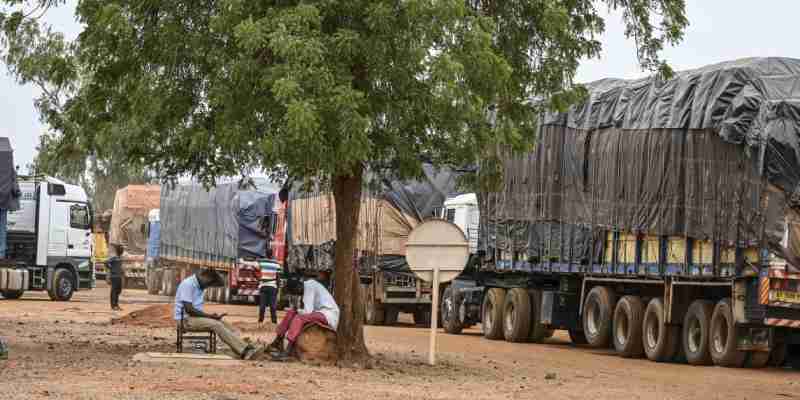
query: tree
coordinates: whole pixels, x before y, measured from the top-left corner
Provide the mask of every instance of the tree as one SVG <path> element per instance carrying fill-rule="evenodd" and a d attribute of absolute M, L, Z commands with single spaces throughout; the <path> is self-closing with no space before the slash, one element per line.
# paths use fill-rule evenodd
<path fill-rule="evenodd" d="M 76 13 L 85 27 L 73 49 L 83 82 L 57 114 L 64 143 L 125 142 L 124 163 L 151 167 L 166 179 L 189 172 L 210 185 L 218 176 L 243 174 L 255 167 L 289 171 L 292 176 L 328 178 L 335 198 L 337 223 L 336 262 L 336 299 L 341 308 L 338 346 L 343 362 L 359 362 L 367 353 L 362 334 L 358 280 L 352 261 L 359 198 L 366 170 L 390 166 L 396 176 L 412 177 L 420 173 L 422 159 L 442 165 L 463 165 L 480 157 L 496 161 L 497 154 L 488 150 L 501 146 L 518 151 L 528 149 L 534 140 L 537 116 L 545 106 L 562 109 L 583 96 L 586 91 L 572 80 L 581 59 L 599 56 L 602 47 L 596 37 L 605 28 L 598 6 L 622 10 L 627 36 L 635 38 L 642 67 L 667 75 L 670 71 L 657 55 L 664 45 L 678 42 L 687 23 L 683 0 L 537 0 L 522 1 L 436 0 L 278 0 L 255 2 L 240 0 L 179 1 L 172 0 L 81 0 Z M 17 28 L 6 22 L 5 32 L 13 36 Z"/>

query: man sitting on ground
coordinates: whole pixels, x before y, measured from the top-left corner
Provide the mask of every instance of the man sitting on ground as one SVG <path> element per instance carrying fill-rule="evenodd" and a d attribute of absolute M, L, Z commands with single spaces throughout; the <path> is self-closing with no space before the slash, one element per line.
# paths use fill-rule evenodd
<path fill-rule="evenodd" d="M 300 310 L 290 309 L 277 328 L 276 337 L 268 349 L 278 353 L 273 356 L 277 359 L 286 359 L 294 355 L 294 346 L 305 326 L 312 324 L 318 324 L 329 327 L 335 331 L 338 327 L 339 309 L 334 299 L 330 293 L 320 282 L 327 282 L 330 275 L 329 271 L 320 271 L 316 279 L 307 279 L 302 285 L 287 283 L 287 289 L 291 294 L 302 295 L 304 307 Z M 283 349 L 284 338 L 289 342 L 287 349 Z"/>
<path fill-rule="evenodd" d="M 219 274 L 211 270 L 203 270 L 181 281 L 177 289 L 175 301 L 174 318 L 179 324 L 183 318 L 184 328 L 189 331 L 212 331 L 242 359 L 250 359 L 259 351 L 254 346 L 243 341 L 229 324 L 222 321 L 225 314 L 207 314 L 203 312 L 204 297 L 203 293 L 206 288 L 224 286 L 222 279 Z"/>

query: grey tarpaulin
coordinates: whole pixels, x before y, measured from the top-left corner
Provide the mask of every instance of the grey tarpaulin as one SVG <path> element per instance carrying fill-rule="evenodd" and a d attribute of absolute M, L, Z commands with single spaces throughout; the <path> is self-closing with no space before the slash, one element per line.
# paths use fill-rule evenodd
<path fill-rule="evenodd" d="M 15 211 L 19 208 L 19 198 L 21 194 L 17 183 L 16 172 L 13 160 L 13 150 L 7 137 L 0 137 L 0 209 Z"/>
<path fill-rule="evenodd" d="M 405 181 L 396 180 L 384 182 L 385 198 L 394 206 L 407 214 L 415 216 L 420 222 L 433 216 L 436 209 L 441 208 L 447 197 L 454 195 L 456 186 L 456 174 L 447 168 L 437 168 L 426 162 L 423 166 L 423 175 L 419 180 Z"/>
<path fill-rule="evenodd" d="M 266 245 L 270 230 L 266 220 L 271 214 L 275 194 L 239 189 L 239 183 L 226 183 L 207 190 L 202 185 L 183 185 L 172 188 L 163 187 L 161 191 L 160 213 L 161 221 L 161 257 L 186 257 L 209 261 L 232 262 L 241 257 L 265 257 Z"/>
<path fill-rule="evenodd" d="M 608 79 L 589 84 L 590 99 L 564 113 L 548 113 L 543 117 L 535 150 L 529 154 L 508 156 L 505 160 L 503 189 L 496 193 L 487 193 L 481 207 L 487 218 L 484 234 L 506 246 L 503 241 L 513 236 L 511 226 L 543 222 L 551 221 L 603 229 L 622 230 L 657 235 L 683 235 L 733 244 L 757 243 L 764 239 L 775 241 L 780 237 L 785 207 L 800 182 L 800 60 L 781 58 L 750 58 L 678 73 L 667 82 L 649 78 L 631 81 Z M 527 244 L 529 235 L 518 235 Z"/>

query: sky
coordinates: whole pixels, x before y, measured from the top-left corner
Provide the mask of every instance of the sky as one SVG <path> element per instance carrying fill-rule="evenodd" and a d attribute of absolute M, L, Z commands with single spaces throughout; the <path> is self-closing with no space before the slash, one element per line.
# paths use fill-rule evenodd
<path fill-rule="evenodd" d="M 684 41 L 676 47 L 665 49 L 662 55 L 675 70 L 683 70 L 740 58 L 776 56 L 800 58 L 800 43 L 793 34 L 800 11 L 800 0 L 770 0 L 759 2 L 740 0 L 686 0 L 690 25 L 686 31 Z M 15 151 L 15 163 L 23 167 L 32 162 L 39 134 L 47 129 L 40 121 L 32 101 L 38 94 L 37 89 L 29 85 L 20 86 L 6 73 L 0 71 L 0 136 L 10 137 Z M 624 28 L 619 13 L 610 13 L 606 19 L 606 31 L 600 39 L 604 48 L 601 59 L 587 60 L 579 67 L 576 82 L 588 82 L 604 78 L 639 78 L 649 74 L 640 69 L 636 57 L 634 43 L 624 37 Z M 73 16 L 77 0 L 68 0 L 65 5 L 49 11 L 44 19 L 68 38 L 76 37 L 81 28 Z"/>

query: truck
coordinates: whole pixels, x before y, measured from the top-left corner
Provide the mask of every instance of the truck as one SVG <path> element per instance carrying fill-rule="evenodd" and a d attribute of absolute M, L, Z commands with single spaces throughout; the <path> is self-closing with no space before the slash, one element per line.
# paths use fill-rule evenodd
<path fill-rule="evenodd" d="M 649 78 L 632 81 L 607 79 L 587 85 L 589 98 L 565 112 L 544 112 L 539 121 L 536 148 L 527 154 L 500 152 L 502 183 L 476 194 L 479 211 L 478 247 L 459 276 L 443 289 L 441 305 L 443 328 L 452 335 L 479 323 L 485 339 L 542 343 L 557 330 L 566 330 L 574 344 L 613 349 L 621 357 L 646 358 L 653 361 L 754 368 L 784 364 L 789 347 L 800 343 L 800 218 L 800 174 L 800 125 L 798 97 L 800 59 L 756 58 L 729 62 L 678 73 L 669 80 Z"/>
<path fill-rule="evenodd" d="M 359 271 L 362 295 L 365 303 L 365 323 L 372 325 L 393 325 L 397 322 L 401 313 L 412 314 L 415 324 L 426 325 L 430 323 L 431 284 L 419 279 L 411 272 L 405 259 L 405 243 L 412 229 L 426 219 L 434 217 L 441 212 L 446 197 L 455 193 L 456 174 L 447 169 L 434 168 L 431 164 L 425 164 L 421 178 L 416 180 L 385 180 L 377 189 L 365 190 L 360 203 L 360 216 L 356 250 L 353 256 L 355 266 Z M 280 228 L 288 234 L 285 242 L 286 252 L 274 251 L 277 261 L 285 265 L 287 271 L 329 269 L 334 269 L 334 249 L 336 237 L 335 205 L 331 194 L 324 191 L 303 191 L 296 189 L 287 194 L 287 203 L 275 209 L 278 221 L 284 221 L 282 214 L 286 212 L 288 228 Z"/>
<path fill-rule="evenodd" d="M 189 184 L 179 185 L 173 188 L 163 186 L 157 215 L 151 215 L 149 229 L 151 242 L 148 248 L 146 268 L 146 280 L 149 292 L 170 296 L 174 296 L 178 283 L 199 269 L 212 269 L 221 274 L 225 283 L 224 287 L 205 290 L 207 300 L 222 303 L 237 301 L 253 301 L 257 295 L 260 275 L 260 261 L 266 258 L 275 222 L 274 204 L 277 194 L 265 187 L 243 180 L 238 182 L 223 183 L 207 189 L 201 185 Z"/>
<path fill-rule="evenodd" d="M 0 256 L 0 294 L 7 299 L 18 299 L 27 291 L 47 291 L 51 300 L 66 301 L 71 299 L 75 291 L 94 288 L 94 276 L 90 261 L 92 253 L 91 227 L 92 223 L 92 209 L 86 193 L 80 186 L 68 184 L 56 178 L 45 176 L 17 176 L 13 163 L 12 149 L 8 138 L 0 137 L 0 228 L 4 251 Z"/>
<path fill-rule="evenodd" d="M 148 216 L 151 210 L 159 208 L 161 187 L 157 185 L 129 185 L 118 190 L 115 195 L 109 230 L 109 245 L 122 247 L 121 261 L 124 270 L 123 287 L 128 288 L 146 288 L 146 277 L 145 254 L 147 244 L 149 223 Z"/>

